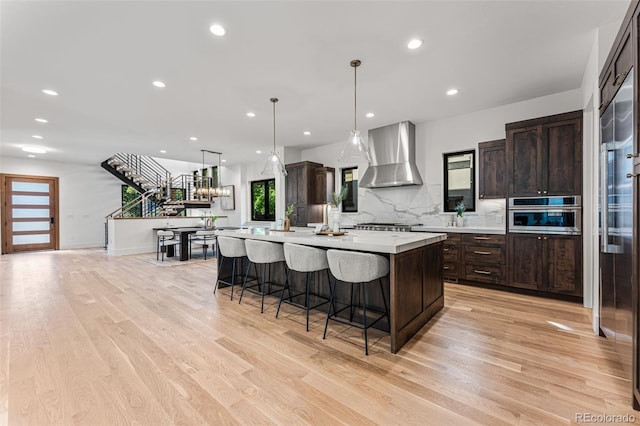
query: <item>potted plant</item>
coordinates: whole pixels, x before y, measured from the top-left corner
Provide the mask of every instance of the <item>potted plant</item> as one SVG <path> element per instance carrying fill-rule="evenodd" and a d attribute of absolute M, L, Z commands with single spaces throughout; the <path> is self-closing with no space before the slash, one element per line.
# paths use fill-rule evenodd
<path fill-rule="evenodd" d="M 215 222 L 218 218 L 218 216 L 217 215 L 213 215 L 208 218 L 207 217 L 206 227 L 207 229 L 211 229 L 215 228 Z"/>
<path fill-rule="evenodd" d="M 294 213 L 295 207 L 295 203 L 292 203 L 292 204 L 286 207 L 285 214 L 285 218 L 283 223 L 283 227 L 284 231 L 289 231 L 290 229 L 290 219 L 289 217 Z"/>
<path fill-rule="evenodd" d="M 333 192 L 329 201 L 331 208 L 329 224 L 334 232 L 338 232 L 340 227 L 340 207 L 342 202 L 346 197 L 348 193 L 348 189 L 347 185 L 344 185 L 339 192 Z"/>
<path fill-rule="evenodd" d="M 463 213 L 466 209 L 466 208 L 463 202 L 461 202 L 456 205 L 455 209 L 457 216 L 457 226 L 464 226 L 464 220 Z"/>

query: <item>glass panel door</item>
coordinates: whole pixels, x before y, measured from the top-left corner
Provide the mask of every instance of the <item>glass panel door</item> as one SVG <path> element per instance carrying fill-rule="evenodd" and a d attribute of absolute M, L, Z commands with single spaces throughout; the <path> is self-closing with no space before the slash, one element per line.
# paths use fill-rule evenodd
<path fill-rule="evenodd" d="M 2 175 L 2 182 L 4 187 L 2 204 L 3 208 L 2 216 L 5 220 L 2 239 L 2 253 L 36 250 L 58 249 L 58 227 L 57 190 L 58 182 L 57 178 L 8 175 Z"/>

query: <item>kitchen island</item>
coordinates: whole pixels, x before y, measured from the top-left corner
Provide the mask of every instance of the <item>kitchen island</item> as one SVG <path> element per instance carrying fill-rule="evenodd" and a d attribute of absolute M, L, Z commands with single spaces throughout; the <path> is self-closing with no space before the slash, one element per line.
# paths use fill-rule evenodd
<path fill-rule="evenodd" d="M 447 234 L 437 233 L 425 233 L 365 231 L 353 230 L 342 236 L 315 235 L 312 229 L 297 228 L 292 232 L 280 232 L 262 228 L 217 231 L 217 235 L 282 243 L 292 243 L 318 247 L 375 253 L 388 257 L 390 264 L 390 274 L 382 280 L 389 308 L 390 320 L 388 324 L 381 322 L 381 328 L 390 331 L 390 351 L 396 354 L 444 305 L 444 299 L 442 269 L 443 255 L 442 246 Z M 336 293 L 336 301 L 340 303 L 348 300 L 347 291 Z M 366 303 L 382 309 L 384 301 L 372 297 L 372 301 Z M 328 284 L 320 282 L 315 291 L 328 293 Z M 300 281 L 293 285 L 302 285 Z M 324 274 L 319 274 L 321 280 Z"/>

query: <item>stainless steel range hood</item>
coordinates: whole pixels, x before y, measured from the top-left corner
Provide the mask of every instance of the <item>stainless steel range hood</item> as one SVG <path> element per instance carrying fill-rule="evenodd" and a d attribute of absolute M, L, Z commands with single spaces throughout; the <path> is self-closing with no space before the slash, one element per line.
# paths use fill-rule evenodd
<path fill-rule="evenodd" d="M 415 162 L 415 125 L 409 121 L 405 121 L 368 131 L 368 144 L 372 161 L 358 183 L 359 187 L 370 188 L 390 187 L 412 185 L 423 185 L 422 180 Z"/>

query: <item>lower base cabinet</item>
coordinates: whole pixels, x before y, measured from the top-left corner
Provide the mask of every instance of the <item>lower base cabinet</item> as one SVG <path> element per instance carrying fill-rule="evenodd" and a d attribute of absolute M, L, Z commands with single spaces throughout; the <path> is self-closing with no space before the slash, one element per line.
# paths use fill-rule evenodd
<path fill-rule="evenodd" d="M 561 295 L 581 298 L 583 294 L 582 259 L 582 236 L 575 236 L 532 234 L 515 234 L 501 235 L 483 234 L 449 233 L 443 245 L 443 276 L 445 280 L 470 284 L 487 284 L 534 291 L 540 295 Z"/>
<path fill-rule="evenodd" d="M 582 268 L 582 236 L 574 236 L 531 234 L 509 234 L 508 238 L 509 286 L 552 293 L 581 297 L 583 291 Z"/>

